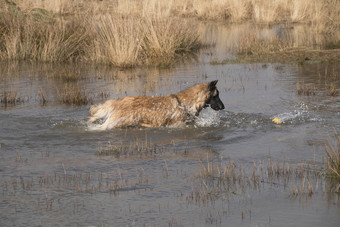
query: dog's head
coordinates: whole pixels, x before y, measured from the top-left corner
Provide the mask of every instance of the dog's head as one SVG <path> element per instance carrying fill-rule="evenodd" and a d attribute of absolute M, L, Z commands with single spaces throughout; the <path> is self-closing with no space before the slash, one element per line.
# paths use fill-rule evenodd
<path fill-rule="evenodd" d="M 216 89 L 216 85 L 218 81 L 219 80 L 215 80 L 215 81 L 210 82 L 208 86 L 210 93 L 209 99 L 207 101 L 205 105 L 205 107 L 206 107 L 210 106 L 213 110 L 217 111 L 219 110 L 223 110 L 225 108 L 223 103 L 220 99 L 219 96 L 219 92 L 217 88 Z"/>

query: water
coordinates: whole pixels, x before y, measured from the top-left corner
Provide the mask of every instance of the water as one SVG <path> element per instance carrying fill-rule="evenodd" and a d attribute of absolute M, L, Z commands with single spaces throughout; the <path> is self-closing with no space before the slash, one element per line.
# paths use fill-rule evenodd
<path fill-rule="evenodd" d="M 262 164 L 266 173 L 269 159 L 275 162 L 293 165 L 301 163 L 314 163 L 319 169 L 324 166 L 324 142 L 340 131 L 339 64 L 309 64 L 301 65 L 279 64 L 241 64 L 213 65 L 209 63 L 220 55 L 210 49 L 204 49 L 198 57 L 199 61 L 182 63 L 170 69 L 152 69 L 120 70 L 69 65 L 55 66 L 20 64 L 2 66 L 0 91 L 7 89 L 21 99 L 16 105 L 0 106 L 0 183 L 1 187 L 0 220 L 1 226 L 53 226 L 57 225 L 106 226 L 207 226 L 212 225 L 229 226 L 339 226 L 339 194 L 330 193 L 329 183 L 321 177 L 311 177 L 304 171 L 304 177 L 287 174 L 273 180 L 265 174 L 259 174 L 258 187 L 253 187 L 250 180 L 230 190 L 217 190 L 215 178 L 202 178 L 201 173 L 209 166 L 224 165 L 233 160 L 246 176 L 250 176 L 255 162 L 259 171 Z M 98 103 L 110 98 L 117 98 L 129 95 L 163 95 L 177 92 L 197 83 L 215 80 L 219 80 L 217 86 L 226 109 L 218 112 L 208 109 L 203 110 L 194 123 L 185 128 L 135 129 L 118 129 L 107 131 L 90 131 L 87 121 L 90 104 L 79 106 L 60 104 L 59 99 L 66 84 L 82 88 L 92 103 Z M 302 81 L 316 86 L 316 95 L 297 95 L 297 83 Z M 333 74 L 338 93 L 334 97 L 328 94 L 329 78 L 324 76 Z M 59 75 L 69 73 L 81 75 L 80 79 L 71 80 Z M 274 117 L 282 118 L 283 124 L 276 124 L 271 121 Z M 308 195 L 307 181 L 313 186 L 313 195 Z M 299 194 L 295 196 L 292 192 L 295 186 L 299 188 Z M 41 94 L 46 95 L 47 103 L 43 104 Z"/>

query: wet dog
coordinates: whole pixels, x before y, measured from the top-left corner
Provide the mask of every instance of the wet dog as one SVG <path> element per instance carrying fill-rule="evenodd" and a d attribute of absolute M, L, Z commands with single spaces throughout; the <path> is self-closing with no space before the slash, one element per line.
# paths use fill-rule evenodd
<path fill-rule="evenodd" d="M 149 96 L 130 96 L 117 100 L 109 100 L 102 104 L 91 106 L 89 122 L 99 122 L 97 128 L 101 130 L 124 127 L 160 127 L 164 126 L 179 127 L 193 120 L 199 114 L 202 109 L 210 106 L 215 111 L 224 109 L 224 105 L 220 99 L 218 89 L 216 88 L 217 80 L 214 81 L 195 85 L 178 93 L 164 96 L 153 97 Z"/>

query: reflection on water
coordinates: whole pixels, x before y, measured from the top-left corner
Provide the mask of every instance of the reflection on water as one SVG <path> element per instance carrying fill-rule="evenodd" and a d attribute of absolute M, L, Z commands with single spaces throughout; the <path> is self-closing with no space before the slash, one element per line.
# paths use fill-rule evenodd
<path fill-rule="evenodd" d="M 184 63 L 169 69 L 148 68 L 123 70 L 79 65 L 62 65 L 58 66 L 23 64 L 11 64 L 0 68 L 0 89 L 2 98 L 6 89 L 25 99 L 22 103 L 4 106 L 0 103 L 0 198 L 0 222 L 2 226 L 49 225 L 131 225 L 162 226 L 166 225 L 199 226 L 215 225 L 250 226 L 272 225 L 277 226 L 337 226 L 339 222 L 339 195 L 329 192 L 328 181 L 318 174 L 324 159 L 324 140 L 340 129 L 339 64 L 314 64 L 296 65 L 274 64 L 244 64 L 210 65 L 209 60 L 225 56 L 225 49 L 236 37 L 237 32 L 245 32 L 249 27 L 240 27 L 240 31 L 206 26 L 207 36 L 216 46 L 202 51 L 198 63 Z M 218 112 L 208 109 L 204 109 L 193 124 L 181 129 L 171 128 L 149 129 L 134 128 L 95 132 L 88 130 L 87 121 L 90 104 L 77 106 L 61 104 L 57 93 L 69 84 L 80 87 L 95 104 L 110 98 L 117 98 L 129 95 L 163 95 L 177 92 L 194 84 L 219 79 L 217 86 L 226 109 Z M 317 92 L 313 95 L 298 95 L 297 82 L 315 85 Z M 334 84 L 337 93 L 331 96 L 328 91 L 330 84 Z M 271 121 L 276 117 L 284 119 L 280 126 Z M 41 103 L 41 94 L 46 95 L 47 103 Z M 267 33 L 276 31 L 272 27 Z"/>
<path fill-rule="evenodd" d="M 255 44 L 264 40 L 270 43 L 280 39 L 280 44 L 276 43 L 276 45 L 282 45 L 281 49 L 288 48 L 303 48 L 322 49 L 326 48 L 329 44 L 338 42 L 340 35 L 339 31 L 331 35 L 329 34 L 323 34 L 308 26 L 298 25 L 280 25 L 264 26 L 251 24 L 235 25 L 230 25 L 226 26 L 223 24 L 210 23 L 206 24 L 200 24 L 199 30 L 204 44 L 209 46 L 202 58 L 206 62 L 220 62 L 226 59 L 234 58 L 238 52 L 242 47 L 244 41 Z"/>

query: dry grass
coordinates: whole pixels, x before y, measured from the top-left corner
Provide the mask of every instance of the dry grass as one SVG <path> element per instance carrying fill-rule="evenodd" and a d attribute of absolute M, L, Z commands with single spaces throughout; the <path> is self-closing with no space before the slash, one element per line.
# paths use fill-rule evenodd
<path fill-rule="evenodd" d="M 143 38 L 143 32 L 141 28 L 140 22 L 136 19 L 132 18 L 116 18 L 110 15 L 105 15 L 100 17 L 98 21 L 92 21 L 94 29 L 97 31 L 97 38 L 93 38 L 93 47 L 89 55 L 92 59 L 94 61 L 112 64 L 112 65 L 126 67 L 133 66 L 137 65 L 138 55 L 139 57 L 141 46 L 141 42 Z"/>
<path fill-rule="evenodd" d="M 234 22 L 241 22 L 247 20 L 251 20 L 256 22 L 269 24 L 285 22 L 303 23 L 312 24 L 323 30 L 330 27 L 339 26 L 340 16 L 340 5 L 339 1 L 333 0 L 323 0 L 317 1 L 307 0 L 278 0 L 274 1 L 270 0 L 256 0 L 252 1 L 248 0 L 216 0 L 212 1 L 200 0 L 193 1 L 187 0 L 186 3 L 189 6 L 182 10 L 182 14 L 193 15 L 197 15 L 199 18 L 213 20 L 224 20 Z"/>
<path fill-rule="evenodd" d="M 179 19 L 173 18 L 159 19 L 155 18 L 147 18 L 143 25 L 143 29 L 145 33 L 144 40 L 142 47 L 144 51 L 144 57 L 147 62 L 149 61 L 153 64 L 156 62 L 161 62 L 161 64 L 166 65 L 171 64 L 175 59 L 175 57 L 184 55 L 187 53 L 191 53 L 198 49 L 200 45 L 200 43 L 198 39 L 197 30 L 193 30 L 192 26 L 196 25 L 189 21 L 184 21 Z"/>
<path fill-rule="evenodd" d="M 98 15 L 105 13 L 112 12 L 121 16 L 134 15 L 163 16 L 181 15 L 187 17 L 195 17 L 206 20 L 213 20 L 233 22 L 242 22 L 248 20 L 254 21 L 258 23 L 265 23 L 292 22 L 307 23 L 322 27 L 329 26 L 339 26 L 340 16 L 340 3 L 336 0 L 321 0 L 317 1 L 307 0 L 278 0 L 274 1 L 270 0 L 215 0 L 211 1 L 205 0 L 171 0 L 167 1 L 145 0 L 133 0 L 97 1 L 83 0 L 85 1 L 69 0 L 51 0 L 47 2 L 43 0 L 17 0 L 18 5 L 24 10 L 28 10 L 34 8 L 42 8 L 63 15 L 88 12 Z"/>
<path fill-rule="evenodd" d="M 32 10 L 27 13 L 22 12 L 18 8 L 14 11 L 5 7 L 1 10 L 0 29 L 2 32 L 0 36 L 0 59 L 5 60 L 24 60 L 50 62 L 62 62 L 74 60 L 86 49 L 86 45 L 85 41 L 86 37 L 83 21 L 77 18 L 74 18 L 66 23 L 57 22 L 54 15 L 45 10 Z"/>
<path fill-rule="evenodd" d="M 21 60 L 55 62 L 78 61 L 108 64 L 120 67 L 130 67 L 138 65 L 168 65 L 173 63 L 177 57 L 195 51 L 199 46 L 200 42 L 196 25 L 192 21 L 181 19 L 177 16 L 192 17 L 207 20 L 234 22 L 238 23 L 248 21 L 267 24 L 282 23 L 303 23 L 312 25 L 313 29 L 325 33 L 335 33 L 340 27 L 340 2 L 335 0 L 306 1 L 302 0 L 253 0 L 216 0 L 212 1 L 202 0 L 188 0 L 184 1 L 174 0 L 167 1 L 145 0 L 131 0 L 99 1 L 53 0 L 49 1 L 37 0 L 18 0 L 16 5 L 10 1 L 0 0 L 3 6 L 0 11 L 0 60 Z M 239 51 L 243 53 L 255 53 L 286 48 L 288 44 L 275 40 L 265 42 L 258 40 L 254 40 L 254 36 L 249 35 L 241 40 Z"/>
<path fill-rule="evenodd" d="M 73 8 L 72 16 L 60 16 L 44 9 L 33 9 L 26 4 L 22 4 L 28 8 L 24 10 L 4 2 L 5 7 L 0 10 L 0 54 L 0 60 L 21 60 L 49 62 L 60 62 L 75 61 L 101 63 L 121 67 L 130 67 L 138 65 L 168 65 L 174 62 L 177 56 L 197 50 L 199 46 L 197 28 L 191 23 L 164 15 L 163 11 L 157 15 L 152 13 L 144 15 L 122 15 L 122 13 L 97 15 L 97 11 L 93 8 L 90 10 L 86 10 L 73 2 Z M 50 9 L 47 5 L 41 3 L 45 8 Z"/>
<path fill-rule="evenodd" d="M 89 54 L 93 61 L 121 67 L 130 67 L 138 65 L 169 65 L 174 62 L 177 56 L 193 52 L 199 48 L 199 43 L 197 30 L 192 28 L 193 24 L 189 22 L 169 17 L 162 18 L 158 17 L 147 17 L 140 19 L 132 17 L 130 18 L 118 18 L 111 15 L 100 16 L 99 21 L 93 21 L 97 36 L 93 40 L 93 44 Z"/>
<path fill-rule="evenodd" d="M 167 17 L 163 18 L 155 17 L 148 17 L 140 19 L 136 18 L 118 18 L 111 15 L 100 16 L 99 21 L 93 21 L 97 36 L 93 40 L 93 44 L 89 54 L 93 61 L 109 64 L 121 67 L 130 67 L 143 64 L 150 65 L 169 65 L 174 62 L 176 56 L 183 55 L 194 51 L 199 48 L 199 43 L 197 30 L 192 29 L 192 23 L 174 18 Z"/>
<path fill-rule="evenodd" d="M 280 52 L 286 50 L 292 46 L 290 40 L 288 39 L 280 39 L 280 38 L 276 36 L 270 37 L 263 37 L 259 34 L 253 29 L 249 30 L 246 34 L 241 35 L 241 37 L 238 46 L 238 54 L 244 56 L 248 56 L 248 55 L 252 56 L 256 55 L 259 56 L 267 53 Z"/>

